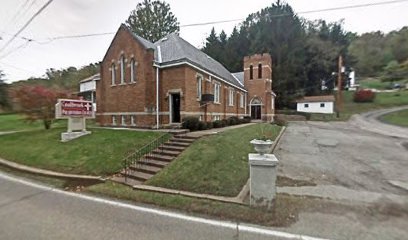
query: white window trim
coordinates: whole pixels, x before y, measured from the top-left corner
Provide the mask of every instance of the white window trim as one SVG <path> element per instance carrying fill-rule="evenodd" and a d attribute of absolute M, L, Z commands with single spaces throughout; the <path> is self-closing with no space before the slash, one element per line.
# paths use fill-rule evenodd
<path fill-rule="evenodd" d="M 123 54 L 120 58 L 120 72 L 121 76 L 120 80 L 120 84 L 125 84 L 125 58 Z"/>
<path fill-rule="evenodd" d="M 197 100 L 200 101 L 201 101 L 202 91 L 202 86 L 203 76 L 201 75 L 196 75 L 197 89 Z"/>
<path fill-rule="evenodd" d="M 117 122 L 116 121 L 116 116 L 113 115 L 112 118 L 112 125 L 115 126 L 116 126 Z"/>
<path fill-rule="evenodd" d="M 132 58 L 130 62 L 130 83 L 132 83 L 136 82 L 136 71 L 135 73 L 136 68 L 135 63 L 136 65 L 134 58 Z"/>
<path fill-rule="evenodd" d="M 240 95 L 240 108 L 244 108 L 244 96 L 241 92 Z"/>
<path fill-rule="evenodd" d="M 111 65 L 111 85 L 114 86 L 116 85 L 116 76 L 115 65 L 113 62 Z"/>
<path fill-rule="evenodd" d="M 131 115 L 131 126 L 136 126 L 135 117 L 136 116 Z"/>
<path fill-rule="evenodd" d="M 234 90 L 233 89 L 229 89 L 229 106 L 234 106 Z"/>
<path fill-rule="evenodd" d="M 126 126 L 126 118 L 123 114 L 121 117 L 121 124 L 122 126 Z"/>
<path fill-rule="evenodd" d="M 220 103 L 220 96 L 221 84 L 216 82 L 215 84 L 214 82 L 214 103 Z"/>

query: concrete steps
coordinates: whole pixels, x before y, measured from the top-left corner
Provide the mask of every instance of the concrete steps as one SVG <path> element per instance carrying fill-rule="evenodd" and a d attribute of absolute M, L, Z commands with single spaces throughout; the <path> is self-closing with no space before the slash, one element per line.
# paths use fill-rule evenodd
<path fill-rule="evenodd" d="M 184 135 L 186 134 L 178 134 L 173 136 L 170 140 L 163 144 L 159 147 L 151 152 L 146 154 L 135 164 L 129 167 L 127 171 L 123 170 L 121 171 L 123 183 L 131 186 L 141 184 L 159 172 L 171 162 L 198 138 Z M 125 182 L 125 176 L 127 177 Z"/>

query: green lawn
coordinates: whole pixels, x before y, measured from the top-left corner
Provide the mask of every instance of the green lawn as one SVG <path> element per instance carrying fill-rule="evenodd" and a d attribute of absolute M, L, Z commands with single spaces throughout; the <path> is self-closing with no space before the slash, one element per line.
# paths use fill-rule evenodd
<path fill-rule="evenodd" d="M 44 129 L 44 125 L 41 121 L 29 122 L 26 121 L 24 115 L 18 114 L 1 114 L 0 117 L 0 132 L 5 131 L 16 131 L 25 130 Z M 57 120 L 54 120 L 54 122 L 50 128 L 66 127 L 67 123 L 67 120 L 61 119 Z M 95 125 L 94 120 L 87 120 L 87 127 L 91 127 Z"/>
<path fill-rule="evenodd" d="M 177 159 L 151 179 L 147 181 L 147 184 L 157 186 L 175 189 L 218 195 L 231 196 L 236 196 L 246 182 L 249 174 L 248 161 L 248 153 L 254 152 L 253 146 L 248 142 L 257 137 L 261 128 L 264 128 L 271 133 L 272 139 L 275 139 L 281 128 L 275 125 L 267 124 L 256 124 L 245 127 L 230 130 L 214 135 L 204 137 L 196 141 L 180 155 Z"/>
<path fill-rule="evenodd" d="M 385 116 L 380 117 L 380 120 L 390 124 L 398 125 L 404 127 L 408 127 L 408 110 L 401 110 L 403 111 L 394 112 L 389 114 L 383 115 Z"/>
<path fill-rule="evenodd" d="M 340 121 L 348 120 L 351 115 L 375 110 L 378 109 L 396 107 L 394 106 L 408 105 L 408 91 L 404 91 L 385 93 L 376 93 L 376 97 L 373 103 L 355 103 L 353 100 L 353 96 L 354 92 L 343 91 L 344 100 L 343 111 L 340 112 L 340 118 L 337 118 L 335 114 L 331 115 L 321 114 L 311 114 L 311 120 L 320 121 L 320 120 L 325 121 L 339 120 Z"/>
<path fill-rule="evenodd" d="M 400 80 L 392 82 L 384 82 L 380 80 L 382 79 L 376 78 L 367 78 L 359 81 L 358 82 L 362 88 L 366 88 L 382 90 L 387 89 L 394 83 L 400 83 L 403 87 L 407 81 L 408 83 L 408 79 Z"/>
<path fill-rule="evenodd" d="M 0 135 L 0 157 L 12 161 L 27 165 L 61 172 L 78 174 L 99 175 L 109 175 L 118 171 L 121 169 L 121 161 L 126 153 L 139 148 L 156 138 L 163 133 L 151 132 L 143 132 L 119 130 L 97 129 L 92 129 L 92 134 L 64 143 L 60 142 L 60 133 L 67 130 L 64 128 L 57 128 L 49 130 L 36 130 L 5 135 Z"/>

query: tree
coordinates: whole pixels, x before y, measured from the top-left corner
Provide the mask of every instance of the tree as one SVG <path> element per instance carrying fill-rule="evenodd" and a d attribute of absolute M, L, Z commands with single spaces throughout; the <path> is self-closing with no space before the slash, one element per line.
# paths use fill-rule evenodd
<path fill-rule="evenodd" d="M 8 84 L 5 83 L 3 79 L 3 78 L 5 75 L 0 69 L 0 110 L 9 107 L 8 92 Z"/>
<path fill-rule="evenodd" d="M 126 21 L 126 25 L 136 34 L 140 36 L 153 42 L 155 42 L 167 35 L 174 32 L 178 33 L 180 29 L 179 24 L 176 17 L 170 10 L 170 6 L 167 2 L 157 0 L 153 1 L 149 0 L 144 0 L 142 3 L 138 3 L 135 10 L 131 11 L 130 15 Z"/>
<path fill-rule="evenodd" d="M 50 129 L 52 123 L 55 116 L 55 106 L 58 98 L 64 98 L 68 96 L 65 92 L 37 85 L 39 86 L 23 86 L 19 88 L 14 91 L 14 97 L 15 101 L 19 106 L 22 111 L 26 116 L 26 119 L 31 122 L 39 120 L 43 121 L 45 129 Z"/>

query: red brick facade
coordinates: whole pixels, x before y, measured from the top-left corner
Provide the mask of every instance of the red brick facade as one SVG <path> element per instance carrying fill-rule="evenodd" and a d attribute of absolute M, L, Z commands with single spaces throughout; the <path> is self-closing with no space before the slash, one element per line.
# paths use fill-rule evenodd
<path fill-rule="evenodd" d="M 192 64 L 186 63 L 179 63 L 172 66 L 164 66 L 159 68 L 159 122 L 161 127 L 176 122 L 178 116 L 174 112 L 178 110 L 176 102 L 180 102 L 179 111 L 181 120 L 186 116 L 198 116 L 204 121 L 211 121 L 236 116 L 241 117 L 250 115 L 249 101 L 255 97 L 261 98 L 262 104 L 262 114 L 265 120 L 271 120 L 273 112 L 271 105 L 271 57 L 267 54 L 245 57 L 244 62 L 245 88 L 236 86 Z M 98 123 L 105 126 L 150 127 L 156 126 L 156 68 L 154 58 L 154 49 L 148 49 L 127 30 L 121 27 L 114 38 L 101 64 L 101 79 L 97 86 L 97 119 Z M 198 96 L 198 85 L 201 81 L 201 94 L 215 94 L 219 89 L 219 96 L 215 96 L 217 102 L 206 104 L 202 103 Z M 253 64 L 255 79 L 249 80 L 249 64 Z M 257 63 L 262 63 L 262 78 L 258 79 Z M 114 67 L 114 84 L 112 84 L 112 67 Z M 132 68 L 134 75 L 133 82 L 131 78 Z M 123 81 L 121 74 L 124 70 Z M 120 67 L 124 62 L 124 68 Z M 234 97 L 231 101 L 230 96 Z"/>

